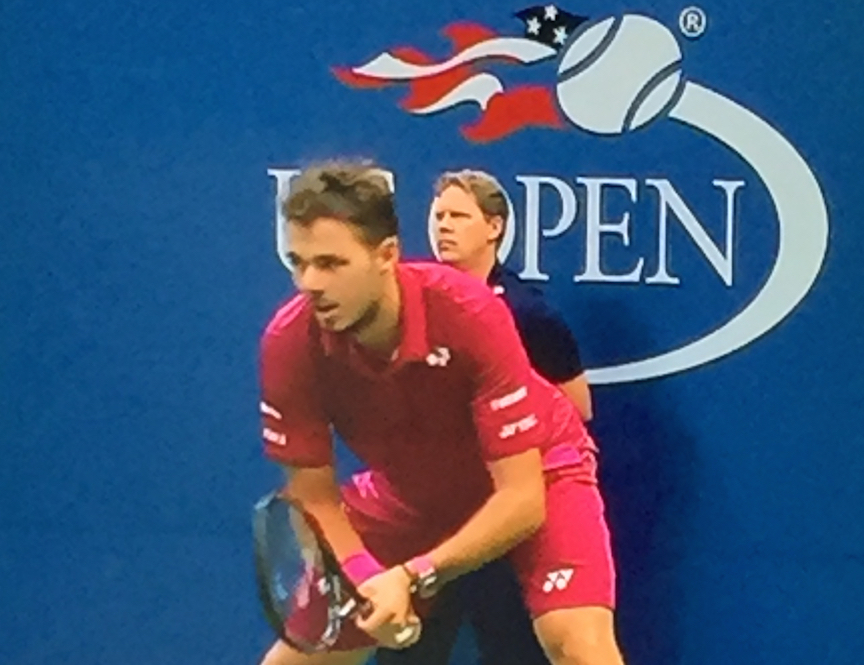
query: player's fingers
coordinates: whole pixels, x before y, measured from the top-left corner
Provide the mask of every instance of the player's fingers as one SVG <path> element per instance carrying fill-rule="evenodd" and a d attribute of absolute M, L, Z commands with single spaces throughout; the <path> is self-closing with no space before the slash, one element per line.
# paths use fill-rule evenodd
<path fill-rule="evenodd" d="M 392 621 L 395 624 L 399 626 L 405 626 L 417 619 L 409 597 L 408 601 L 403 604 L 396 605 L 393 612 Z"/>
<path fill-rule="evenodd" d="M 378 593 L 378 588 L 376 584 L 378 574 L 357 585 L 357 589 L 358 593 L 365 598 L 370 599 L 374 598 Z"/>
<path fill-rule="evenodd" d="M 355 621 L 357 626 L 366 633 L 374 632 L 386 624 L 394 622 L 394 613 L 389 609 L 385 607 L 377 607 L 372 603 L 371 611 L 363 615 L 358 615 Z"/>

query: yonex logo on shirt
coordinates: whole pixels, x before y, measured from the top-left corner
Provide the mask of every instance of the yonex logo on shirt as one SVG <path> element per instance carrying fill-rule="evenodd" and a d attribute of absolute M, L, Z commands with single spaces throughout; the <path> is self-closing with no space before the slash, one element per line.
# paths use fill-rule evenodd
<path fill-rule="evenodd" d="M 446 367 L 451 357 L 450 351 L 448 348 L 441 346 L 437 346 L 434 351 L 427 355 L 426 362 L 429 366 L 436 367 Z"/>
<path fill-rule="evenodd" d="M 567 587 L 573 576 L 575 570 L 567 568 L 569 569 L 562 569 L 549 573 L 546 580 L 543 585 L 542 590 L 546 593 L 551 593 L 554 589 L 561 590 Z"/>

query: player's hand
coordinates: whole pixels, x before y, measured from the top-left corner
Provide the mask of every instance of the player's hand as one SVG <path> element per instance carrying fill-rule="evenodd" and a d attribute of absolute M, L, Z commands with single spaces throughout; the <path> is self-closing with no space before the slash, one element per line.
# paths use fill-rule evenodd
<path fill-rule="evenodd" d="M 420 622 L 413 610 L 410 592 L 411 581 L 407 573 L 400 565 L 381 573 L 367 580 L 358 587 L 358 592 L 369 600 L 373 610 L 364 617 L 358 617 L 356 621 L 359 628 L 371 636 L 383 646 L 396 649 L 405 648 L 416 642 L 420 635 Z"/>

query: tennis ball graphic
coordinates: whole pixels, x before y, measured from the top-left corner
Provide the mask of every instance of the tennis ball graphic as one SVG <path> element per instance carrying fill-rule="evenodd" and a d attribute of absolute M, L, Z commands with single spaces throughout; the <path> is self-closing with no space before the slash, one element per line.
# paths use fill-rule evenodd
<path fill-rule="evenodd" d="M 578 34 L 565 49 L 558 70 L 557 97 L 561 109 L 568 119 L 579 128 L 598 134 L 615 135 L 643 126 L 667 110 L 683 82 L 680 69 L 681 53 L 676 37 L 662 24 L 645 16 L 630 14 L 619 19 L 609 18 L 592 25 Z"/>

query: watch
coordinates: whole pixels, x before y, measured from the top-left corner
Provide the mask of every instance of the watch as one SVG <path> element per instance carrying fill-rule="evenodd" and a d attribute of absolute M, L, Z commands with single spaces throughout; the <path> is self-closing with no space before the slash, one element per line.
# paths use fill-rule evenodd
<path fill-rule="evenodd" d="M 439 577 L 438 572 L 429 556 L 421 555 L 410 560 L 402 565 L 403 568 L 409 576 L 411 580 L 411 586 L 410 590 L 412 594 L 416 593 L 421 598 L 427 598 L 431 597 L 437 593 Z"/>

